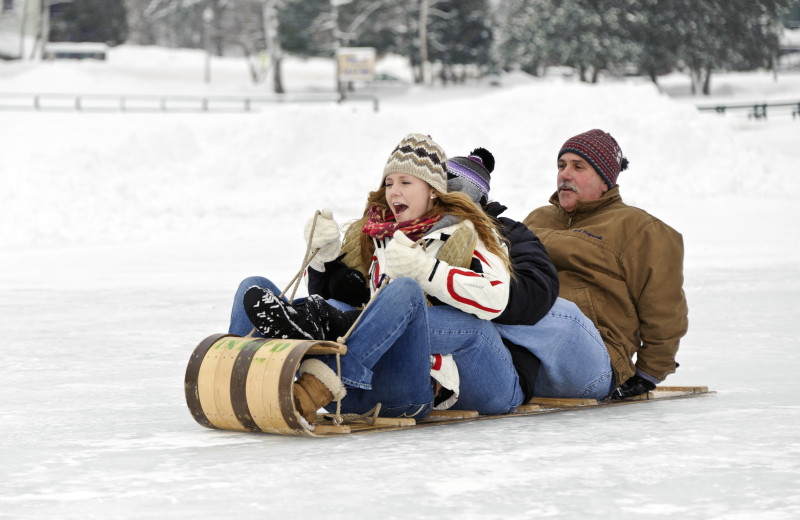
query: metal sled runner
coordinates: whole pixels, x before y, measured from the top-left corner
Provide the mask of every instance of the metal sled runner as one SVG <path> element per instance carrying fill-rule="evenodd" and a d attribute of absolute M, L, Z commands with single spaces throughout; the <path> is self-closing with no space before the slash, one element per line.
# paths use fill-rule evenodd
<path fill-rule="evenodd" d="M 346 355 L 346 345 L 328 341 L 286 340 L 243 337 L 226 334 L 217 334 L 208 337 L 196 347 L 188 363 L 184 384 L 187 405 L 194 419 L 203 426 L 218 429 L 322 437 L 407 429 L 446 424 L 580 410 L 693 397 L 715 393 L 704 386 L 688 387 L 662 386 L 647 394 L 626 400 L 598 401 L 593 399 L 533 398 L 510 414 L 498 415 L 480 415 L 475 411 L 450 410 L 433 412 L 424 419 L 339 415 L 333 414 L 318 415 L 315 425 L 308 426 L 295 409 L 292 389 L 295 375 L 304 356 L 325 354 Z"/>

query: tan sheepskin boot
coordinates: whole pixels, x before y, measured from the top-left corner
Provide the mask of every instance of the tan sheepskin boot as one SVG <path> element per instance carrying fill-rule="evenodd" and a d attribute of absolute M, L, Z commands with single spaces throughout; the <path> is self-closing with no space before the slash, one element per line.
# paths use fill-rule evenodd
<path fill-rule="evenodd" d="M 298 412 L 310 425 L 314 423 L 318 409 L 326 406 L 334 399 L 341 399 L 346 395 L 346 391 L 338 376 L 326 365 L 321 360 L 311 358 L 304 361 L 301 365 L 299 371 L 299 376 L 293 385 L 293 392 L 295 407 Z"/>

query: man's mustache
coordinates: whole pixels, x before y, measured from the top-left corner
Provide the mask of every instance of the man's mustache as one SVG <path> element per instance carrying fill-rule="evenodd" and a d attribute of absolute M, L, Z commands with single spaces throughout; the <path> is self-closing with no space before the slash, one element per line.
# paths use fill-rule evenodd
<path fill-rule="evenodd" d="M 577 186 L 565 180 L 561 182 L 558 186 L 558 191 L 566 190 L 570 190 L 576 193 L 576 194 L 579 193 Z"/>

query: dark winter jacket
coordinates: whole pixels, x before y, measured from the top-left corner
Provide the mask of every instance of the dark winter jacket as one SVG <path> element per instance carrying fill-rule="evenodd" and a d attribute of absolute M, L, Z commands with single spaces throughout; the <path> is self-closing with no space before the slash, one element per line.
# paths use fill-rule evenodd
<path fill-rule="evenodd" d="M 675 358 L 681 337 L 686 333 L 688 325 L 688 310 L 683 288 L 683 243 L 681 235 L 663 222 L 640 209 L 625 205 L 616 186 L 597 200 L 579 201 L 575 212 L 567 213 L 559 204 L 557 193 L 550 198 L 551 205 L 534 210 L 523 223 L 539 236 L 558 271 L 560 280 L 560 296 L 575 303 L 598 328 L 608 350 L 617 384 L 627 381 L 638 369 L 661 381 L 676 369 Z"/>
<path fill-rule="evenodd" d="M 559 292 L 559 281 L 556 269 L 540 239 L 522 223 L 499 215 L 507 208 L 493 201 L 484 209 L 500 223 L 499 232 L 509 241 L 509 254 L 515 275 L 512 279 L 508 305 L 503 313 L 492 321 L 508 325 L 533 325 L 545 316 L 555 302 Z"/>

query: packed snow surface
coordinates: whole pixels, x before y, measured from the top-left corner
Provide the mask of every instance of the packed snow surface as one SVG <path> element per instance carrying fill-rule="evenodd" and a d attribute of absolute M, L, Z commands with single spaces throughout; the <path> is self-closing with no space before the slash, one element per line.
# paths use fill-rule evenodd
<path fill-rule="evenodd" d="M 800 238 L 794 222 L 800 191 L 800 121 L 786 114 L 763 121 L 698 112 L 694 106 L 714 100 L 668 96 L 644 80 L 607 80 L 591 87 L 557 75 L 536 80 L 511 73 L 496 86 L 481 83 L 433 88 L 399 84 L 379 87 L 380 109 L 363 102 L 270 105 L 250 113 L 105 113 L 0 111 L 0 183 L 5 211 L 0 226 L 0 331 L 5 340 L 0 391 L 0 518 L 473 518 L 650 518 L 787 519 L 800 517 L 800 382 L 800 341 L 797 330 L 800 289 Z M 233 291 L 242 278 L 260 273 L 286 285 L 299 268 L 305 247 L 301 229 L 314 210 L 329 207 L 341 223 L 361 214 L 367 192 L 377 187 L 387 154 L 407 132 L 430 133 L 452 157 L 483 145 L 496 156 L 491 197 L 508 206 L 507 216 L 521 220 L 554 192 L 556 153 L 566 138 L 594 127 L 616 136 L 631 165 L 618 179 L 624 199 L 664 220 L 683 234 L 686 248 L 685 281 L 691 324 L 678 356 L 681 368 L 665 382 L 669 385 L 708 385 L 717 394 L 694 399 L 332 439 L 310 439 L 207 430 L 192 420 L 183 397 L 183 376 L 191 350 L 207 335 L 226 331 Z M 242 61 L 214 59 L 211 84 L 203 83 L 203 55 L 193 52 L 123 46 L 112 50 L 108 62 L 0 63 L 0 94 L 22 92 L 203 94 L 264 93 L 265 86 L 251 86 Z M 770 98 L 800 101 L 800 74 L 715 75 L 712 80 L 724 97 L 747 102 Z M 333 65 L 323 60 L 288 60 L 285 74 L 290 92 L 331 90 Z M 403 62 L 396 58 L 383 63 L 386 72 L 408 80 Z M 665 78 L 665 91 L 678 90 L 685 78 Z"/>

